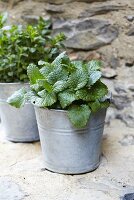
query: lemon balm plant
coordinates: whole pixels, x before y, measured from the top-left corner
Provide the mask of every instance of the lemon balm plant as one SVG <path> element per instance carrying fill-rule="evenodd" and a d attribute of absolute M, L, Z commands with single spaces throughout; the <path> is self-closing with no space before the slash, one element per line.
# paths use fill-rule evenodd
<path fill-rule="evenodd" d="M 49 62 L 53 61 L 55 57 L 59 54 L 63 39 L 64 39 L 64 35 L 60 34 L 54 37 L 51 36 L 51 22 L 40 17 L 37 24 L 34 26 L 28 24 L 24 26 L 20 25 L 13 25 L 7 26 L 6 23 L 7 16 L 4 14 L 0 16 L 0 114 L 3 128 L 7 139 L 18 142 L 25 141 L 34 141 L 39 139 L 35 116 L 33 108 L 31 104 L 26 104 L 24 108 L 20 110 L 14 109 L 6 103 L 7 97 L 11 95 L 15 90 L 21 88 L 23 84 L 28 88 L 29 86 L 28 81 L 27 70 L 27 66 L 31 63 L 37 64 L 39 59 Z"/>
<path fill-rule="evenodd" d="M 101 65 L 100 61 L 93 60 L 88 63 L 84 63 L 80 61 L 71 61 L 64 51 L 51 63 L 46 62 L 42 61 L 39 61 L 37 66 L 33 64 L 30 64 L 27 69 L 27 73 L 30 81 L 30 91 L 27 91 L 26 88 L 22 88 L 9 98 L 8 101 L 11 105 L 16 107 L 16 108 L 24 106 L 25 102 L 29 100 L 36 106 L 41 108 L 56 109 L 60 109 L 67 110 L 68 116 L 70 120 L 75 127 L 80 128 L 85 127 L 89 119 L 91 113 L 97 111 L 102 108 L 108 108 L 109 104 L 108 100 L 104 101 L 104 97 L 108 94 L 108 89 L 105 84 L 101 82 L 100 77 L 101 79 L 101 74 L 100 69 Z M 42 66 L 40 70 L 40 65 Z"/>
<path fill-rule="evenodd" d="M 30 64 L 27 69 L 27 73 L 30 81 L 30 90 L 23 88 L 13 94 L 8 100 L 9 104 L 18 108 L 23 107 L 26 102 L 29 101 L 35 106 L 36 115 L 40 137 L 44 160 L 44 166 L 45 168 L 55 172 L 67 174 L 78 174 L 94 170 L 99 166 L 101 153 L 101 143 L 105 117 L 106 109 L 109 105 L 109 101 L 106 97 L 108 90 L 107 86 L 100 81 L 101 73 L 100 71 L 101 65 L 100 61 L 93 60 L 87 63 L 84 63 L 80 61 L 71 61 L 64 51 L 52 62 L 39 61 L 38 65 Z"/>

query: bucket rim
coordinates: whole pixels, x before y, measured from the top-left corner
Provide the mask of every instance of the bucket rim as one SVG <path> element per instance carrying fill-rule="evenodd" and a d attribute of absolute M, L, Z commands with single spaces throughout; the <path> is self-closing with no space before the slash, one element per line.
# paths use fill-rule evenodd
<path fill-rule="evenodd" d="M 9 86 L 7 85 L 11 86 L 9 85 L 29 85 L 29 82 L 24 83 L 22 82 L 16 82 L 10 83 L 12 82 L 8 83 L 4 82 L 0 82 L 0 85 L 4 86 L 3 85 Z"/>
<path fill-rule="evenodd" d="M 52 112 L 58 112 L 67 113 L 67 110 L 59 109 L 53 109 L 55 108 L 51 109 L 47 108 L 39 107 L 33 104 L 35 109 L 37 109 L 41 110 L 39 109 L 43 110 L 52 111 L 50 112 L 54 111 Z"/>

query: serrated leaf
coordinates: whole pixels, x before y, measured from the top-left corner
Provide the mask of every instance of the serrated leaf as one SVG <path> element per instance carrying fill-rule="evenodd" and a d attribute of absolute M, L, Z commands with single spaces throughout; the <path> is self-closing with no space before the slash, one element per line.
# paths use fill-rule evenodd
<path fill-rule="evenodd" d="M 110 104 L 108 101 L 100 102 L 99 100 L 95 100 L 97 101 L 91 102 L 88 104 L 92 111 L 92 112 L 96 112 L 101 109 L 106 108 L 108 108 Z"/>
<path fill-rule="evenodd" d="M 91 102 L 88 104 L 92 111 L 93 112 L 97 112 L 101 107 L 101 102 L 100 104 L 99 100 L 95 100 L 97 101 Z"/>
<path fill-rule="evenodd" d="M 83 67 L 83 62 L 81 61 L 73 61 L 71 62 L 77 69 L 78 67 L 78 69 Z"/>
<path fill-rule="evenodd" d="M 43 100 L 42 103 L 42 107 L 47 107 L 53 105 L 57 100 L 56 94 L 53 92 L 49 93 L 49 92 L 45 90 L 41 90 L 43 91 L 38 92 L 38 94 L 42 99 Z"/>
<path fill-rule="evenodd" d="M 68 116 L 71 122 L 74 126 L 74 127 L 78 128 L 82 128 L 85 127 L 88 122 L 91 112 L 88 106 L 89 105 L 83 105 L 77 106 L 79 105 L 74 105 L 70 107 L 68 111 Z"/>
<path fill-rule="evenodd" d="M 88 81 L 88 74 L 86 70 L 82 68 L 78 68 L 78 69 L 75 70 L 77 71 L 72 72 L 70 76 L 69 77 L 67 82 L 68 82 L 69 87 L 74 89 L 77 90 L 84 87 L 87 83 Z"/>
<path fill-rule="evenodd" d="M 50 84 L 54 84 L 58 81 L 63 80 L 61 81 L 66 81 L 68 78 L 68 74 L 67 70 L 63 69 L 60 67 L 54 70 L 47 76 L 47 80 Z"/>
<path fill-rule="evenodd" d="M 99 71 L 93 71 L 90 75 L 89 77 L 88 86 L 92 85 L 98 81 L 101 77 L 101 72 Z"/>
<path fill-rule="evenodd" d="M 33 90 L 38 92 L 40 89 L 40 88 L 39 84 L 32 84 L 34 85 L 30 85 L 30 88 Z"/>
<path fill-rule="evenodd" d="M 100 81 L 97 81 L 92 87 L 88 89 L 88 88 L 81 89 L 77 91 L 76 92 L 76 96 L 77 100 L 81 99 L 81 100 L 89 102 L 87 101 L 95 101 L 102 98 L 108 93 L 108 89 L 107 86 Z"/>
<path fill-rule="evenodd" d="M 91 101 L 91 96 L 88 88 L 83 88 L 85 89 L 81 89 L 77 91 L 76 92 L 76 96 L 77 100 L 81 100 L 89 102 L 87 101 Z"/>
<path fill-rule="evenodd" d="M 42 74 L 45 79 L 46 79 L 50 72 L 51 73 L 53 70 L 53 66 L 49 63 L 45 62 L 45 66 L 43 67 L 39 70 L 41 74 Z"/>
<path fill-rule="evenodd" d="M 103 98 L 106 94 L 107 96 L 108 90 L 107 86 L 100 81 L 97 81 L 91 88 L 90 90 L 89 88 L 90 99 L 91 101 L 95 101 L 95 100 Z"/>
<path fill-rule="evenodd" d="M 21 88 L 21 89 L 17 91 L 7 99 L 7 102 L 11 105 L 17 108 L 19 108 L 23 107 L 26 101 L 26 94 L 27 92 L 25 88 Z"/>
<path fill-rule="evenodd" d="M 53 86 L 53 91 L 57 93 L 62 91 L 66 89 L 67 87 L 68 86 L 66 81 L 60 80 L 62 81 L 57 81 Z"/>
<path fill-rule="evenodd" d="M 70 61 L 67 55 L 66 56 L 66 52 L 61 52 L 63 53 L 60 53 L 52 63 L 53 64 L 57 66 L 60 66 L 62 63 L 62 61 L 64 65 L 67 61 L 67 63 L 70 62 Z"/>
<path fill-rule="evenodd" d="M 101 108 L 108 108 L 110 106 L 110 102 L 108 102 L 107 100 L 103 102 L 100 102 Z"/>
<path fill-rule="evenodd" d="M 31 64 L 30 64 L 27 69 L 27 74 L 29 78 L 31 84 L 36 84 L 36 81 L 39 79 L 43 79 L 44 78 L 42 74 L 40 72 L 38 67 L 35 66 L 37 65 Z"/>
<path fill-rule="evenodd" d="M 87 63 L 87 64 L 89 72 L 92 71 L 100 70 L 102 66 L 102 65 L 101 61 L 97 60 L 93 60 Z"/>
<path fill-rule="evenodd" d="M 27 93 L 27 100 L 28 98 L 31 102 L 33 104 L 39 107 L 43 107 L 43 99 L 37 95 L 37 93 L 33 91 L 31 91 Z"/>
<path fill-rule="evenodd" d="M 52 85 L 50 85 L 47 81 L 43 79 L 39 79 L 38 81 L 37 79 L 37 83 L 39 87 L 41 87 L 49 92 L 52 92 L 53 88 Z"/>
<path fill-rule="evenodd" d="M 46 62 L 41 60 L 39 61 L 38 62 L 39 67 L 40 65 L 44 65 Z"/>
<path fill-rule="evenodd" d="M 58 94 L 58 98 L 60 102 L 62 108 L 66 108 L 68 106 L 74 101 L 76 100 L 76 97 L 74 92 L 69 90 L 66 90 Z"/>

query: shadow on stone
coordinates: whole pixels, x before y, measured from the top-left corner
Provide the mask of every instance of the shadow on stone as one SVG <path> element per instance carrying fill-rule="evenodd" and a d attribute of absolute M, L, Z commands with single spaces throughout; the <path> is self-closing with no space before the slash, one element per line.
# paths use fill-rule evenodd
<path fill-rule="evenodd" d="M 134 200 L 134 193 L 129 193 L 131 194 L 125 194 L 122 200 Z"/>

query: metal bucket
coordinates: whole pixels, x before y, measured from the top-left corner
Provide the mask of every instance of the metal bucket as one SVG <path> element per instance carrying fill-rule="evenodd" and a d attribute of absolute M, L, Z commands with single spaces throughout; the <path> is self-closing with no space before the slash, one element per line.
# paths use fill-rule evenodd
<path fill-rule="evenodd" d="M 89 172 L 95 170 L 99 166 L 101 154 L 101 144 L 104 126 L 104 122 L 106 113 L 106 109 L 103 109 L 96 113 L 91 115 L 89 122 L 85 128 L 79 129 L 74 128 L 69 120 L 67 115 L 67 111 L 61 110 L 57 110 L 51 109 L 51 110 L 35 107 L 36 116 L 39 132 L 42 149 L 43 153 L 44 163 L 44 167 L 49 170 L 54 172 L 66 174 L 79 174 Z"/>
<path fill-rule="evenodd" d="M 38 141 L 39 139 L 39 137 L 37 125 L 35 114 L 35 112 L 32 104 L 28 103 L 22 108 L 20 109 L 15 108 L 11 106 L 6 103 L 7 98 L 17 90 L 23 87 L 23 86 L 28 87 L 29 87 L 29 84 L 13 83 L 0 83 L 0 113 L 1 123 L 2 129 L 6 136 L 6 139 L 15 142 L 29 142 Z"/>

